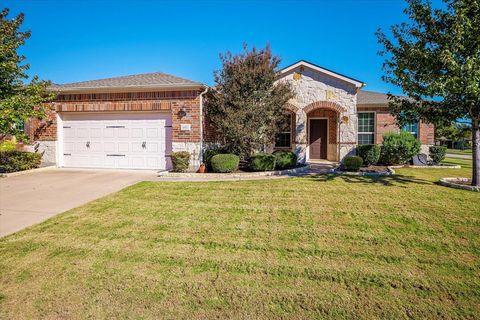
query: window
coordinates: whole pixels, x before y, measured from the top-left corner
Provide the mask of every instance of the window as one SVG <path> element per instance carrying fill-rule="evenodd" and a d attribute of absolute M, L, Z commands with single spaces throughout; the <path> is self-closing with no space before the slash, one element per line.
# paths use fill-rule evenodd
<path fill-rule="evenodd" d="M 281 125 L 281 132 L 277 135 L 275 144 L 275 148 L 290 148 L 291 146 L 291 138 L 292 120 L 292 116 L 290 113 L 285 115 L 283 123 Z"/>
<path fill-rule="evenodd" d="M 365 144 L 374 144 L 375 122 L 375 112 L 358 112 L 358 144 L 362 145 Z"/>
<path fill-rule="evenodd" d="M 15 128 L 22 132 L 25 132 L 25 122 L 24 120 L 20 120 L 15 123 Z"/>
<path fill-rule="evenodd" d="M 416 139 L 418 136 L 418 123 L 416 122 L 414 123 L 409 123 L 402 126 L 402 131 L 410 132 Z"/>

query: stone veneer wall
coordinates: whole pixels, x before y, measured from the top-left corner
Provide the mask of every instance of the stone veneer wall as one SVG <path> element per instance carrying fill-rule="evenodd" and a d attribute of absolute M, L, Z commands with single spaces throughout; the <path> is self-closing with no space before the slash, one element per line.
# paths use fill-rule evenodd
<path fill-rule="evenodd" d="M 346 82 L 310 69 L 310 68 L 300 66 L 283 75 L 278 81 L 286 81 L 290 82 L 295 93 L 295 97 L 288 102 L 296 108 L 296 132 L 295 151 L 301 163 L 308 160 L 308 147 L 307 124 L 308 118 L 304 109 L 310 105 L 317 102 L 331 102 L 341 107 L 338 119 L 348 118 L 348 121 L 340 123 L 340 135 L 338 139 L 339 146 L 338 151 L 334 160 L 342 160 L 346 155 L 353 154 L 357 139 L 357 120 L 356 105 L 357 99 L 355 86 Z"/>

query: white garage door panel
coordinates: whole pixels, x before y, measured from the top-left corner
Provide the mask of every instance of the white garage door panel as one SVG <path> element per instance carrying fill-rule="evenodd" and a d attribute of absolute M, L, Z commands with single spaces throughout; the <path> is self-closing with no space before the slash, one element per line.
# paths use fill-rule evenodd
<path fill-rule="evenodd" d="M 138 169 L 166 169 L 167 162 L 165 157 L 171 153 L 171 119 L 169 114 L 163 113 L 150 114 L 100 114 L 64 115 L 63 128 L 63 150 L 64 166 L 69 167 L 129 168 Z"/>

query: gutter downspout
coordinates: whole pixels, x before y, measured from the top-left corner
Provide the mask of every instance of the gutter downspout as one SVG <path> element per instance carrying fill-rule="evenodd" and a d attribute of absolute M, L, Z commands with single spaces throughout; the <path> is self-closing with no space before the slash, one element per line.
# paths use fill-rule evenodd
<path fill-rule="evenodd" d="M 203 163 L 203 148 L 204 136 L 203 138 L 204 128 L 203 109 L 203 95 L 206 94 L 209 88 L 208 86 L 205 86 L 205 90 L 202 92 L 201 92 L 199 97 L 200 99 L 200 151 L 199 158 L 200 164 Z"/>

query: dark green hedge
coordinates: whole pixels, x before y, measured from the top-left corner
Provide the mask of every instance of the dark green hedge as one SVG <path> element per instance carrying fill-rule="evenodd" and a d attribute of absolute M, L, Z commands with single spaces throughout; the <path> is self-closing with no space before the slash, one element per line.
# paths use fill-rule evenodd
<path fill-rule="evenodd" d="M 362 158 L 358 156 L 348 156 L 344 158 L 343 163 L 344 166 L 347 171 L 359 171 L 360 167 L 362 166 L 363 162 Z"/>
<path fill-rule="evenodd" d="M 27 170 L 35 168 L 38 168 L 41 162 L 42 154 L 38 153 L 19 151 L 4 151 L 0 153 L 0 171 L 9 172 L 13 172 Z"/>
<path fill-rule="evenodd" d="M 357 148 L 357 155 L 363 159 L 363 163 L 368 166 L 369 165 L 373 165 L 377 164 L 380 158 L 381 150 L 381 146 L 372 144 L 370 145 L 358 145 Z"/>
<path fill-rule="evenodd" d="M 296 167 L 297 163 L 297 158 L 296 154 L 290 151 L 285 151 L 279 150 L 272 153 L 275 157 L 275 168 L 279 170 L 290 169 Z"/>
<path fill-rule="evenodd" d="M 203 161 L 207 169 L 207 171 L 212 171 L 211 161 L 212 157 L 218 154 L 222 154 L 223 153 L 222 150 L 218 149 L 208 149 L 204 151 L 203 156 Z"/>
<path fill-rule="evenodd" d="M 171 156 L 171 159 L 173 168 L 172 172 L 184 172 L 188 170 L 189 166 L 190 156 L 191 156 L 189 152 L 185 151 L 180 151 L 182 152 L 173 152 Z"/>
<path fill-rule="evenodd" d="M 257 153 L 250 157 L 249 162 L 249 166 L 251 170 L 256 171 L 271 171 L 275 169 L 275 159 L 276 159 L 274 155 L 265 153 Z"/>
<path fill-rule="evenodd" d="M 386 133 L 383 137 L 383 144 L 382 142 L 380 161 L 383 164 L 389 165 L 394 164 L 403 164 L 411 160 L 413 156 L 419 153 L 420 149 L 420 143 L 418 139 L 414 137 L 411 133 L 402 131 L 401 133 Z"/>
<path fill-rule="evenodd" d="M 447 147 L 443 146 L 430 146 L 429 149 L 429 155 L 431 158 L 434 164 L 438 164 L 444 160 L 446 155 L 447 149 Z"/>
<path fill-rule="evenodd" d="M 238 168 L 239 162 L 239 158 L 237 155 L 231 154 L 217 154 L 212 157 L 210 161 L 212 168 L 213 172 L 220 173 L 228 173 L 236 171 Z"/>

